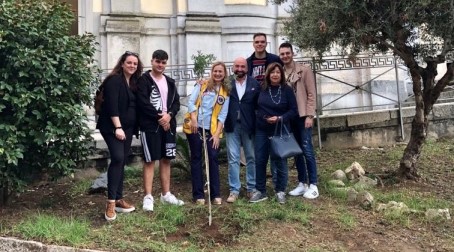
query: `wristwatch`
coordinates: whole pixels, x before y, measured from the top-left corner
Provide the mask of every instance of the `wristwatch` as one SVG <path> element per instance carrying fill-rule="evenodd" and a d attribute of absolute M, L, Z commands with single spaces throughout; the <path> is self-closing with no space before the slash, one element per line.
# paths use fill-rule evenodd
<path fill-rule="evenodd" d="M 315 118 L 314 117 L 313 115 L 308 115 L 307 117 L 311 119 Z"/>

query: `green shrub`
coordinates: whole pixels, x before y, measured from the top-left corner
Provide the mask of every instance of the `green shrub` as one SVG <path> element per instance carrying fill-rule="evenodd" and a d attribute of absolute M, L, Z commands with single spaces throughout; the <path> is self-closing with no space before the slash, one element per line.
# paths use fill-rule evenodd
<path fill-rule="evenodd" d="M 5 0 L 0 2 L 0 87 L 0 184 L 3 190 L 15 190 L 38 174 L 44 171 L 51 177 L 68 174 L 80 161 L 88 156 L 91 137 L 87 124 L 87 117 L 83 106 L 91 103 L 90 83 L 97 79 L 92 67 L 94 60 L 95 44 L 93 35 L 69 36 L 69 28 L 74 17 L 68 5 L 55 0 Z"/>

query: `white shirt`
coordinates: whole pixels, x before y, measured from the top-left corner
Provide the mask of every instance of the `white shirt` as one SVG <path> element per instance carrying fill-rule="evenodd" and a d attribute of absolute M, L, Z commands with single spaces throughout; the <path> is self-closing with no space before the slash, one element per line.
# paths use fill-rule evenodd
<path fill-rule="evenodd" d="M 243 82 L 242 84 L 236 80 L 235 81 L 236 88 L 239 99 L 240 101 L 245 93 L 247 80 L 247 75 Z"/>

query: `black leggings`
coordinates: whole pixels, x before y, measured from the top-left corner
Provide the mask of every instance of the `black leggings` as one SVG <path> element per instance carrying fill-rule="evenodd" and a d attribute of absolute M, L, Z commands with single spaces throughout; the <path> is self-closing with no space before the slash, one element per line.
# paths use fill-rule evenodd
<path fill-rule="evenodd" d="M 117 139 L 113 132 L 101 132 L 101 136 L 102 135 L 108 147 L 111 161 L 108 168 L 108 200 L 117 200 L 122 199 L 123 195 L 123 189 L 124 171 L 125 165 L 129 155 L 131 148 L 133 129 L 131 128 L 129 129 L 124 129 L 126 140 L 122 141 Z"/>

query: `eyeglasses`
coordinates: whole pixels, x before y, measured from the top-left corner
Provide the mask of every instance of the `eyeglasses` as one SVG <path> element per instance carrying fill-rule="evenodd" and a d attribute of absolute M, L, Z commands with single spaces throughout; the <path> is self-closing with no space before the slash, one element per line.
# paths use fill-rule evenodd
<path fill-rule="evenodd" d="M 139 57 L 139 54 L 134 52 L 129 51 L 125 51 L 124 55 L 125 54 L 129 56 L 130 55 L 132 55 L 138 57 Z"/>

